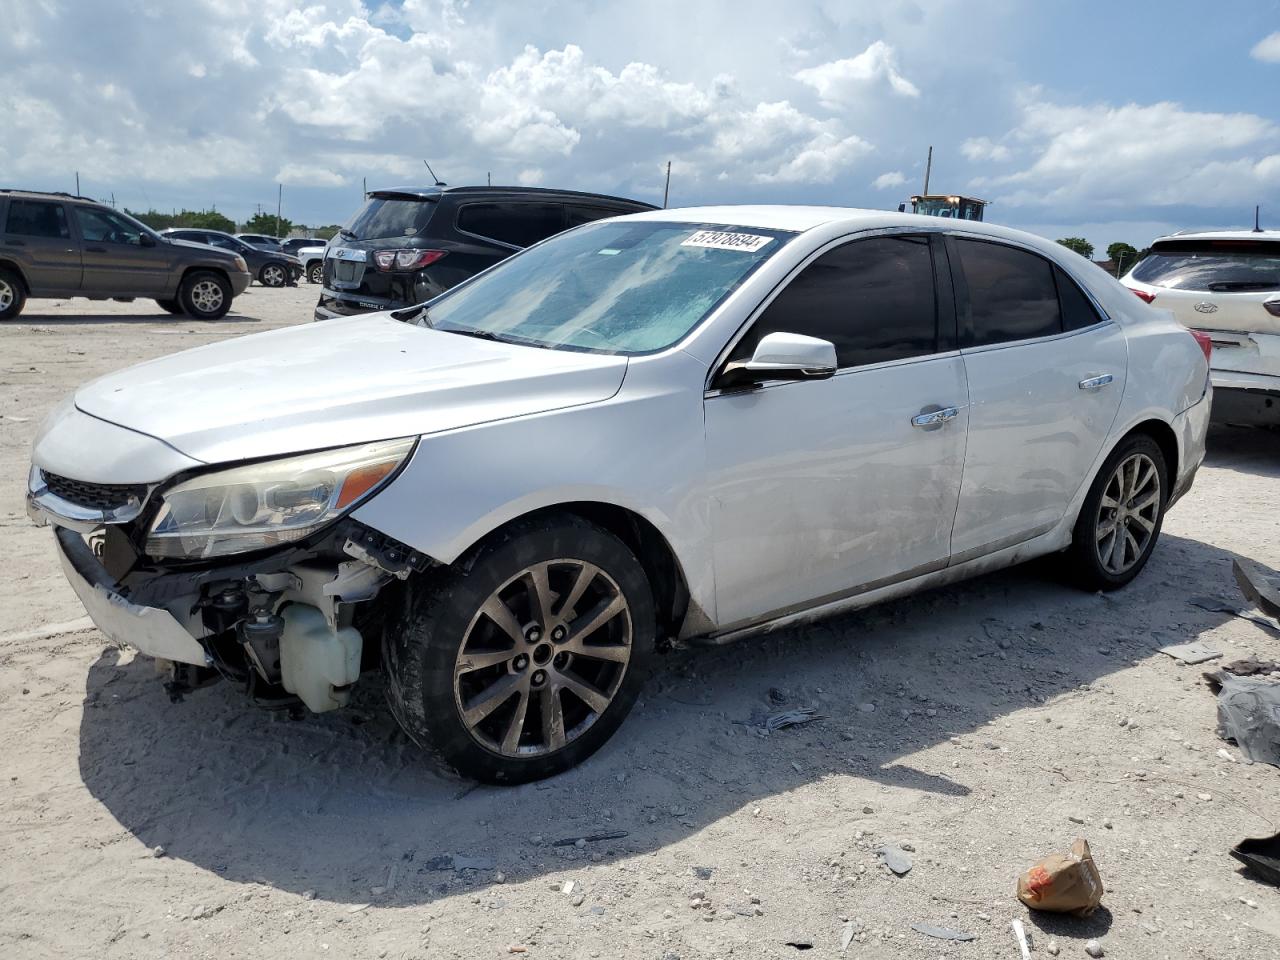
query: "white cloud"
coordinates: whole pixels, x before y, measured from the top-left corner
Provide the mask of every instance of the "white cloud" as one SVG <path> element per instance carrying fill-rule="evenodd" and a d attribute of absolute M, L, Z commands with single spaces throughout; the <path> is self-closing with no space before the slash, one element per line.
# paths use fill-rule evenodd
<path fill-rule="evenodd" d="M 892 171 L 881 174 L 872 181 L 872 186 L 876 189 L 881 190 L 903 185 L 906 181 L 905 175 L 900 171 Z"/>
<path fill-rule="evenodd" d="M 1024 102 L 1022 121 L 1010 134 L 1034 160 L 1027 168 L 1008 175 L 975 177 L 972 186 L 998 188 L 997 201 L 1010 205 L 1055 205 L 1127 207 L 1182 205 L 1207 207 L 1251 202 L 1262 191 L 1280 188 L 1280 129 L 1270 120 L 1253 114 L 1197 112 L 1172 102 L 1149 104 L 1066 106 L 1037 99 L 1035 90 Z"/>
<path fill-rule="evenodd" d="M 345 185 L 349 182 L 348 178 L 324 166 L 291 163 L 282 167 L 276 175 L 276 181 L 287 186 L 326 186 L 335 187 Z"/>
<path fill-rule="evenodd" d="M 1012 156 L 1012 152 L 1007 146 L 996 143 L 986 137 L 966 139 L 961 145 L 961 153 L 968 159 L 975 162 L 1003 162 L 1009 160 Z"/>
<path fill-rule="evenodd" d="M 1280 31 L 1276 31 L 1259 41 L 1251 50 L 1251 56 L 1260 61 L 1272 63 L 1280 63 Z"/>
<path fill-rule="evenodd" d="M 919 88 L 899 72 L 895 48 L 878 39 L 855 57 L 830 62 L 798 71 L 793 78 L 815 89 L 823 105 L 833 109 L 853 105 L 873 95 L 885 83 L 894 92 L 902 96 L 917 98 L 920 94 Z"/>

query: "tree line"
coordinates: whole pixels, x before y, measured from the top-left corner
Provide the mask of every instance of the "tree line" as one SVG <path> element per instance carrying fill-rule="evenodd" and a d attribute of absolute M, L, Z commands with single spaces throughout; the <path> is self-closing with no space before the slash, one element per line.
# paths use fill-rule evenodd
<path fill-rule="evenodd" d="M 339 231 L 340 225 L 334 224 L 316 227 L 310 227 L 283 217 L 278 220 L 274 214 L 259 213 L 242 224 L 238 231 L 236 221 L 213 209 L 197 211 L 184 209 L 170 213 L 150 209 L 144 212 L 125 209 L 125 212 L 155 230 L 174 228 L 187 228 L 216 230 L 229 233 L 242 232 L 285 238 L 295 231 L 327 241 Z"/>
<path fill-rule="evenodd" d="M 1130 244 L 1123 242 L 1113 242 L 1106 247 L 1107 258 L 1116 268 L 1118 275 L 1125 272 L 1150 252 L 1148 247 L 1140 251 Z M 1079 237 L 1058 238 L 1058 243 L 1088 259 L 1092 260 L 1095 248 L 1089 241 Z"/>

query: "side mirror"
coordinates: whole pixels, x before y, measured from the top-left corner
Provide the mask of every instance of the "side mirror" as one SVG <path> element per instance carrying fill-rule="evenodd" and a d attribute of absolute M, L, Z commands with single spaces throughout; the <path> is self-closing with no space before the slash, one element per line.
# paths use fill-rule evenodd
<path fill-rule="evenodd" d="M 149 233 L 143 232 L 139 234 L 139 241 L 142 247 L 153 247 L 157 245 L 157 241 L 156 237 Z"/>
<path fill-rule="evenodd" d="M 733 362 L 727 365 L 717 381 L 717 386 L 729 388 L 756 384 L 770 380 L 811 380 L 831 378 L 837 370 L 837 359 L 835 347 L 831 342 L 804 335 L 776 331 L 760 339 L 750 360 Z"/>

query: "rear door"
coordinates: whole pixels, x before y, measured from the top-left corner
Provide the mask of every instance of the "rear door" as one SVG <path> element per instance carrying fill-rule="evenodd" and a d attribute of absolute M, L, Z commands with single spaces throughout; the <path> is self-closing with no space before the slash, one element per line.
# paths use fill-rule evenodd
<path fill-rule="evenodd" d="M 947 240 L 960 310 L 960 334 L 969 392 L 970 414 L 967 450 L 952 542 L 954 564 L 1045 534 L 1060 521 L 1110 431 L 1125 387 L 1128 348 L 1123 333 L 1066 273 L 1042 256 L 1027 249 L 986 240 L 952 237 Z"/>
<path fill-rule="evenodd" d="M 765 308 L 722 363 L 747 358 L 766 333 L 787 332 L 818 337 L 836 344 L 839 372 L 827 381 L 771 382 L 751 390 L 709 391 L 704 407 L 718 623 L 729 628 L 841 598 L 945 567 L 961 479 L 967 419 L 963 362 L 955 348 L 954 312 L 941 249 L 922 236 L 890 235 L 839 243 L 805 265 Z M 938 411 L 946 414 L 932 423 L 916 419 Z"/>
<path fill-rule="evenodd" d="M 152 297 L 161 297 L 171 290 L 170 275 L 173 259 L 171 249 L 165 244 L 147 244 L 152 239 L 136 225 L 112 211 L 94 207 L 76 206 L 74 210 L 82 241 L 83 269 L 82 289 L 89 294 Z"/>
<path fill-rule="evenodd" d="M 0 243 L 0 250 L 21 266 L 34 296 L 45 296 L 77 292 L 80 288 L 82 271 L 80 242 L 71 228 L 65 204 L 59 200 L 13 198 L 9 200 Z"/>

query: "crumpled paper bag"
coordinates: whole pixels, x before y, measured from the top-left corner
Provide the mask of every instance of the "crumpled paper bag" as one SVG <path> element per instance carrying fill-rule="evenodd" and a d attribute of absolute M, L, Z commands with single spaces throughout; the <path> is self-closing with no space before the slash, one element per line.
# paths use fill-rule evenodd
<path fill-rule="evenodd" d="M 1100 903 L 1104 892 L 1102 881 L 1086 840 L 1078 837 L 1072 844 L 1069 855 L 1053 854 L 1044 858 L 1026 870 L 1019 878 L 1017 893 L 1019 900 L 1030 908 L 1044 911 L 1070 913 L 1081 917 L 1090 915 Z"/>

